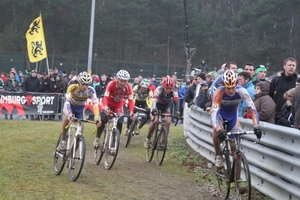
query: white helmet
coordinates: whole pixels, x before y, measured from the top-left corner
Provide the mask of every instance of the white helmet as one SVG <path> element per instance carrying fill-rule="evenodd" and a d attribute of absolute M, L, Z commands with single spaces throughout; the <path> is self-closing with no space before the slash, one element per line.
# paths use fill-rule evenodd
<path fill-rule="evenodd" d="M 83 84 L 88 84 L 88 85 L 92 83 L 92 79 L 91 75 L 84 71 L 85 72 L 80 73 L 78 77 L 78 81 Z"/>
<path fill-rule="evenodd" d="M 130 73 L 129 75 L 128 71 L 124 70 L 121 70 L 117 72 L 116 77 L 119 79 L 127 81 L 130 79 Z"/>

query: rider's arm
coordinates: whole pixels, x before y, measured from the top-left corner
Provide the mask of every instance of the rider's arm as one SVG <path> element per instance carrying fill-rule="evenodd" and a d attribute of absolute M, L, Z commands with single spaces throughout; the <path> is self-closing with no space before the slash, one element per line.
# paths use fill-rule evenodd
<path fill-rule="evenodd" d="M 153 93 L 149 88 L 148 97 L 147 96 L 146 101 L 148 108 L 150 108 L 152 104 L 152 99 L 153 101 L 152 96 L 153 98 Z"/>
<path fill-rule="evenodd" d="M 92 93 L 91 100 L 92 98 L 93 109 L 95 117 L 95 120 L 100 120 L 99 113 L 99 99 L 97 97 L 95 89 L 92 87 L 88 88 L 91 89 Z"/>
<path fill-rule="evenodd" d="M 109 97 L 111 94 L 112 88 L 114 85 L 114 81 L 110 81 L 107 86 L 105 90 L 104 95 L 102 99 L 102 105 L 103 109 L 105 107 L 107 107 L 109 99 Z"/>
<path fill-rule="evenodd" d="M 157 87 L 154 92 L 153 94 L 152 103 L 151 110 L 156 109 L 156 105 L 158 100 L 159 92 L 160 87 Z"/>
<path fill-rule="evenodd" d="M 130 113 L 133 113 L 134 111 L 134 106 L 133 93 L 132 88 L 128 82 L 127 90 L 128 102 L 128 106 Z"/>
<path fill-rule="evenodd" d="M 211 112 L 211 121 L 213 129 L 215 129 L 217 131 L 221 129 L 220 124 L 221 123 L 219 118 L 218 116 L 219 110 L 221 106 L 221 102 L 224 92 L 224 91 L 222 88 L 217 90 L 213 93 L 212 103 Z"/>

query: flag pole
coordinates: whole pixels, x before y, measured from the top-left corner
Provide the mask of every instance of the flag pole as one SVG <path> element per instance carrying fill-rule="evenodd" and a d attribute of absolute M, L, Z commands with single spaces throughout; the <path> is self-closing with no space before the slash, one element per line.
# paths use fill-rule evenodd
<path fill-rule="evenodd" d="M 91 14 L 90 29 L 89 47 L 88 58 L 88 60 L 87 73 L 91 74 L 92 73 L 91 70 L 92 62 L 93 46 L 94 29 L 94 25 L 95 11 L 95 0 L 92 0 Z"/>

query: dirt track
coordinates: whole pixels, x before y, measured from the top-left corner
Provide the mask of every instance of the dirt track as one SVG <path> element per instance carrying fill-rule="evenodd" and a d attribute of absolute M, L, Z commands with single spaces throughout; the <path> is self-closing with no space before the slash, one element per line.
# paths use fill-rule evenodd
<path fill-rule="evenodd" d="M 219 199 L 214 197 L 198 182 L 194 174 L 187 172 L 187 169 L 181 166 L 176 159 L 170 159 L 168 152 L 162 166 L 157 166 L 154 160 L 150 163 L 145 160 L 146 151 L 143 147 L 144 136 L 135 136 L 127 150 L 125 147 L 125 137 L 121 135 L 121 147 L 115 164 L 111 170 L 106 170 L 103 165 L 103 160 L 98 167 L 93 164 L 92 145 L 88 143 L 87 156 L 84 168 L 80 178 L 82 182 L 85 176 L 89 181 L 84 184 L 94 184 L 99 185 L 99 198 L 114 199 L 192 199 L 203 199 L 207 200 L 214 199 Z M 102 177 L 96 179 L 94 177 Z"/>

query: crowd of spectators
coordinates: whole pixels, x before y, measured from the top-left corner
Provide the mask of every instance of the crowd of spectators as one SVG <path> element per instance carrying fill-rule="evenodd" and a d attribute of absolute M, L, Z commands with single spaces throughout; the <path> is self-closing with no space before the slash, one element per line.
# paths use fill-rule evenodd
<path fill-rule="evenodd" d="M 216 72 L 214 71 L 208 71 L 207 64 L 205 68 L 197 67 L 200 69 L 205 69 L 205 71 L 195 69 L 191 75 L 191 83 L 189 87 L 184 90 L 186 90 L 185 101 L 189 106 L 195 104 L 206 111 L 210 110 L 210 99 L 214 91 L 218 87 L 222 84 L 222 76 L 225 70 L 231 70 L 238 74 L 238 84 L 242 86 L 247 90 L 254 102 L 261 121 L 289 127 L 300 128 L 300 86 L 300 76 L 296 71 L 297 63 L 296 59 L 289 57 L 283 61 L 282 69 L 273 79 L 269 79 L 266 75 L 268 70 L 265 66 L 261 64 L 257 66 L 250 62 L 246 63 L 243 68 L 237 68 L 237 64 L 232 61 L 223 64 L 220 70 Z M 239 117 L 249 118 L 249 117 L 245 103 L 242 101 L 239 106 Z"/>

